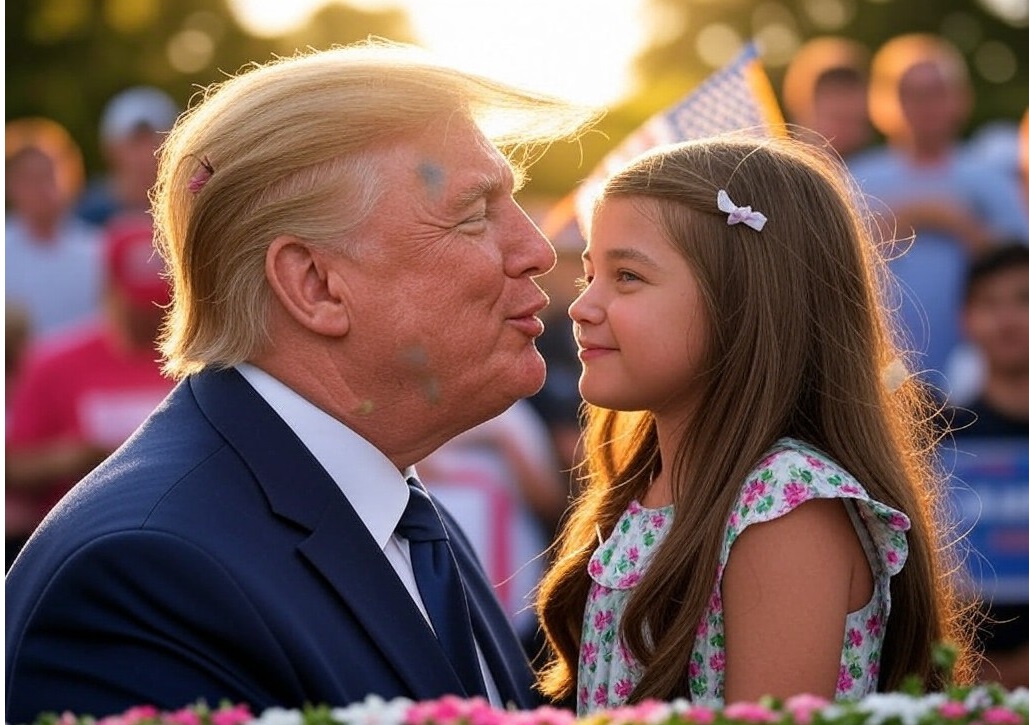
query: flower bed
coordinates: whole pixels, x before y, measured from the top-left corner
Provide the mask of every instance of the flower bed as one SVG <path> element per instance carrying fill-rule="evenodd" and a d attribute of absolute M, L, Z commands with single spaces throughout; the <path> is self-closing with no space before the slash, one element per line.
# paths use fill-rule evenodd
<path fill-rule="evenodd" d="M 579 718 L 567 710 L 544 707 L 528 711 L 507 711 L 495 708 L 480 698 L 467 700 L 451 697 L 421 703 L 403 699 L 386 701 L 374 696 L 347 708 L 311 707 L 299 711 L 273 708 L 256 715 L 245 705 L 226 703 L 212 709 L 202 702 L 173 712 L 161 712 L 151 707 L 137 707 L 119 715 L 96 719 L 71 713 L 41 715 L 33 725 L 497 725 L 747 725 L 776 722 L 785 725 L 1021 725 L 1029 723 L 1029 689 L 1022 688 L 1008 692 L 994 685 L 969 688 L 953 688 L 946 694 L 915 695 L 896 693 L 871 695 L 854 703 L 834 703 L 806 694 L 781 701 L 768 699 L 755 703 L 735 703 L 719 710 L 692 704 L 684 700 L 662 703 L 653 701 Z"/>

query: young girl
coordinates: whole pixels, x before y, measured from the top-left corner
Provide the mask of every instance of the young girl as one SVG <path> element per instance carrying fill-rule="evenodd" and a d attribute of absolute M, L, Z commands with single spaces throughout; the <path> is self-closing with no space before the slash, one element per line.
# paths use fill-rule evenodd
<path fill-rule="evenodd" d="M 555 658 L 543 674 L 542 688 L 553 698 L 576 697 L 580 714 L 644 699 L 685 697 L 710 705 L 806 692 L 830 698 L 856 698 L 875 690 L 893 690 L 912 673 L 932 687 L 942 685 L 931 661 L 931 647 L 940 640 L 965 641 L 937 527 L 936 480 L 930 464 L 931 430 L 916 382 L 888 380 L 900 365 L 880 299 L 880 264 L 855 203 L 856 196 L 830 161 L 811 148 L 788 142 L 723 138 L 668 147 L 641 158 L 609 180 L 595 210 L 584 260 L 584 289 L 570 307 L 583 368 L 579 390 L 587 402 L 585 490 L 559 540 L 558 559 L 541 586 L 539 608 Z M 959 678 L 968 672 L 967 654 L 956 671 Z"/>

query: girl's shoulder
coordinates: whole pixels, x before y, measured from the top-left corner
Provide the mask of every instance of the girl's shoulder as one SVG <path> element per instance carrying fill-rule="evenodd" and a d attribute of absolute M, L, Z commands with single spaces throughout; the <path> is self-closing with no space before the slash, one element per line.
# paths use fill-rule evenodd
<path fill-rule="evenodd" d="M 845 468 L 829 456 L 806 442 L 790 438 L 784 438 L 777 441 L 746 477 L 727 523 L 725 553 L 739 534 L 748 526 L 782 517 L 807 501 L 815 499 L 843 499 L 848 501 L 879 547 L 900 548 L 904 534 L 910 527 L 910 521 L 904 513 L 870 497 L 865 487 Z"/>

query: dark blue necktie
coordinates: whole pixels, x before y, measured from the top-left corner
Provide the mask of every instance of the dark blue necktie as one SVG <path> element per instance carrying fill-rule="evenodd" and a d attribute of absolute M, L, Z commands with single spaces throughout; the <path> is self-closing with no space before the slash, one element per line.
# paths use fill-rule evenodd
<path fill-rule="evenodd" d="M 471 625 L 467 600 L 450 542 L 438 513 L 428 495 L 416 479 L 412 478 L 407 480 L 410 491 L 409 502 L 396 529 L 397 533 L 409 541 L 411 560 L 419 592 L 439 641 L 454 670 L 465 687 L 467 696 L 487 695 L 480 668 Z"/>

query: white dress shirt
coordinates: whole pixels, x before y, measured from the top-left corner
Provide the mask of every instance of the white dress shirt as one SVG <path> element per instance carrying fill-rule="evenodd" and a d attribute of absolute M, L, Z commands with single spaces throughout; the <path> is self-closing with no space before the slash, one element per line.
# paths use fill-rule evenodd
<path fill-rule="evenodd" d="M 337 485 L 379 546 L 428 623 L 432 625 L 416 584 L 407 540 L 394 533 L 407 504 L 409 495 L 407 477 L 418 475 L 413 466 L 402 472 L 378 449 L 351 429 L 261 369 L 251 364 L 244 363 L 235 367 L 243 377 L 293 431 Z M 491 704 L 503 706 L 500 695 L 477 642 L 478 657 Z"/>

